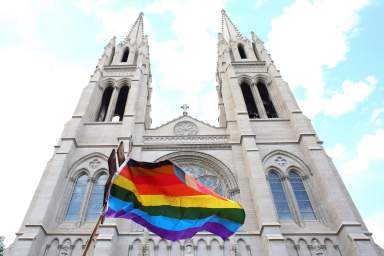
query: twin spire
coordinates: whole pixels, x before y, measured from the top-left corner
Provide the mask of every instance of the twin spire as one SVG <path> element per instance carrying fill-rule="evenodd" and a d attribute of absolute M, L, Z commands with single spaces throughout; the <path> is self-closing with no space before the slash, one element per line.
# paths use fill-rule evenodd
<path fill-rule="evenodd" d="M 224 9 L 223 8 L 221 12 L 222 14 L 222 30 L 221 32 L 224 38 L 227 42 L 238 40 L 244 38 L 231 20 L 226 13 Z M 127 36 L 126 35 L 125 41 L 133 43 L 134 41 L 138 44 L 140 44 L 144 39 L 144 33 L 143 12 L 139 12 L 141 13 L 139 15 Z"/>
<path fill-rule="evenodd" d="M 224 9 L 223 8 L 221 12 L 222 14 L 222 30 L 221 32 L 224 38 L 227 42 L 234 41 L 244 38 L 231 20 L 226 13 Z"/>
<path fill-rule="evenodd" d="M 127 42 L 131 42 L 131 43 L 135 42 L 139 45 L 144 39 L 144 33 L 143 12 L 140 12 L 140 13 L 134 24 L 130 30 L 130 31 L 126 37 L 125 40 Z"/>

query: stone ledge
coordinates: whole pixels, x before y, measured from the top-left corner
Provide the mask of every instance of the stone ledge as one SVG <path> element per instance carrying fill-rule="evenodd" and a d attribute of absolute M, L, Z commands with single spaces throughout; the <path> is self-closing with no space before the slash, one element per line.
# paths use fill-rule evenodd
<path fill-rule="evenodd" d="M 369 241 L 372 239 L 366 235 L 362 233 L 351 233 L 347 235 L 349 236 L 348 237 L 353 241 Z"/>

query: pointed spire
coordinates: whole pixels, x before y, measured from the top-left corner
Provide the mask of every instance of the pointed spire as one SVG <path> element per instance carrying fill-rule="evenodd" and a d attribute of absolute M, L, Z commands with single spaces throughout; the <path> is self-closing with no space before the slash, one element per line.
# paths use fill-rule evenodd
<path fill-rule="evenodd" d="M 226 13 L 224 9 L 222 9 L 222 34 L 225 40 L 228 42 L 240 39 L 244 38 L 243 37 L 239 31 L 233 23 Z"/>
<path fill-rule="evenodd" d="M 131 29 L 125 40 L 125 41 L 129 41 L 132 43 L 137 42 L 135 43 L 140 44 L 144 39 L 144 33 L 143 14 L 144 16 L 143 12 L 140 12 L 140 13 L 134 24 Z"/>

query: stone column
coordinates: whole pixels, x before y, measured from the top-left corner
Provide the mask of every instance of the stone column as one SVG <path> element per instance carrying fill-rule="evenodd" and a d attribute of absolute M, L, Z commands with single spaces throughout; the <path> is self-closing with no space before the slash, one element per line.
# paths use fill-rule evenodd
<path fill-rule="evenodd" d="M 109 104 L 106 115 L 105 122 L 112 121 L 112 120 L 114 113 L 118 96 L 120 89 L 116 87 L 115 86 L 109 103 Z"/>

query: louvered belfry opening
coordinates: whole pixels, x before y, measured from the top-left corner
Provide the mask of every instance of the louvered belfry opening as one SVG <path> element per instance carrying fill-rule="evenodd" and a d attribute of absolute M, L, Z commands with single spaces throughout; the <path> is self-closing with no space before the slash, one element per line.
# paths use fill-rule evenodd
<path fill-rule="evenodd" d="M 241 84 L 241 88 L 244 99 L 249 117 L 250 118 L 260 118 L 260 117 L 255 101 L 250 87 L 248 83 L 244 82 L 242 83 Z"/>
<path fill-rule="evenodd" d="M 126 103 L 128 97 L 129 87 L 127 86 L 123 86 L 120 90 L 117 101 L 114 113 L 114 117 L 117 116 L 119 117 L 119 121 L 122 121 L 123 119 Z"/>
<path fill-rule="evenodd" d="M 129 48 L 127 47 L 124 51 L 121 61 L 122 62 L 127 62 L 128 61 L 129 53 Z"/>
<path fill-rule="evenodd" d="M 112 94 L 113 90 L 114 89 L 110 86 L 104 90 L 101 103 L 98 114 L 96 120 L 97 121 L 101 122 L 105 121 L 108 109 Z"/>
<path fill-rule="evenodd" d="M 266 113 L 268 118 L 277 118 L 278 116 L 272 101 L 269 94 L 268 90 L 264 82 L 261 81 L 257 83 L 257 87 Z"/>

